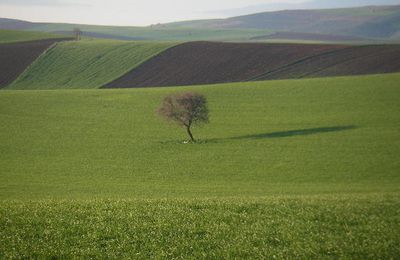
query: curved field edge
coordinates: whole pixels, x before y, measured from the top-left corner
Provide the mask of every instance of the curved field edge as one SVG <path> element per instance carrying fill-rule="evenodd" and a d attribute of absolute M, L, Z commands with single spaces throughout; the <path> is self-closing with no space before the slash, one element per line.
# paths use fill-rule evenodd
<path fill-rule="evenodd" d="M 364 259 L 397 258 L 400 254 L 400 194 L 384 194 L 313 196 L 284 196 L 257 198 L 138 200 L 44 200 L 26 202 L 16 201 L 0 201 L 0 257 L 9 259 L 14 258 L 139 258 L 144 259 L 165 258 L 172 259 L 181 258 L 190 259 L 273 258 L 277 259 L 298 258 L 360 258 Z"/>
<path fill-rule="evenodd" d="M 27 41 L 44 40 L 63 38 L 67 38 L 66 37 L 65 35 L 60 35 L 52 33 L 40 32 L 31 31 L 9 30 L 0 30 L 0 44 L 6 43 L 25 42 Z"/>
<path fill-rule="evenodd" d="M 58 41 L 70 40 L 70 38 L 59 38 L 57 39 L 51 39 L 22 42 L 8 43 L 0 44 L 0 88 L 4 88 L 10 84 L 16 79 L 39 57 Z"/>
<path fill-rule="evenodd" d="M 132 42 L 101 40 L 86 40 L 77 42 L 67 42 L 61 43 L 38 59 L 11 84 L 6 88 L 13 89 L 50 89 L 73 88 L 98 88 L 111 81 L 122 76 L 142 63 L 147 60 L 169 48 L 176 45 L 178 43 L 156 42 Z"/>

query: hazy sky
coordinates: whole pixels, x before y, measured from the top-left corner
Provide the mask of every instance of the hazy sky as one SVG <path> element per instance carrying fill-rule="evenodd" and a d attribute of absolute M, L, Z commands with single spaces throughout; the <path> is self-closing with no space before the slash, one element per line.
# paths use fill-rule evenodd
<path fill-rule="evenodd" d="M 0 17 L 11 18 L 40 22 L 60 22 L 115 25 L 148 25 L 150 24 L 186 20 L 212 18 L 222 18 L 236 13 L 240 14 L 242 10 L 256 10 L 271 7 L 287 6 L 291 4 L 307 2 L 313 0 L 0 0 Z M 331 2 L 367 1 L 365 0 L 326 0 Z M 377 3 L 388 0 L 375 0 L 376 4 Z"/>

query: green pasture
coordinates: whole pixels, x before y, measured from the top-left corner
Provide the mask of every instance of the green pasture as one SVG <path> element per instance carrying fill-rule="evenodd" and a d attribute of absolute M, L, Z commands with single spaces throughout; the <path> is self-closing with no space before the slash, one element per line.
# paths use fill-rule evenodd
<path fill-rule="evenodd" d="M 112 81 L 133 69 L 143 62 L 177 43 L 149 42 L 133 42 L 106 40 L 84 40 L 60 43 L 38 59 L 15 81 L 7 88 L 14 89 L 48 89 L 71 88 L 98 88 Z"/>
<path fill-rule="evenodd" d="M 371 259 L 399 257 L 400 229 L 400 130 L 400 74 L 258 82 L 172 88 L 93 90 L 2 90 L 0 94 L 0 258 L 49 258 L 53 257 L 114 258 L 182 258 L 186 259 L 215 258 L 349 258 Z M 190 90 L 205 94 L 209 101 L 211 124 L 193 130 L 198 143 L 186 144 L 185 130 L 166 123 L 156 116 L 155 110 L 166 94 Z"/>
<path fill-rule="evenodd" d="M 9 30 L 0 30 L 0 43 L 5 43 L 18 42 L 29 41 L 45 39 L 62 38 L 67 36 L 65 36 L 59 35 L 51 33 L 43 32 L 27 31 Z"/>
<path fill-rule="evenodd" d="M 267 34 L 271 32 L 270 30 L 250 29 L 244 29 L 234 28 L 230 29 L 218 28 L 192 28 L 191 26 L 185 27 L 171 27 L 168 25 L 158 25 L 142 27 L 126 26 L 108 26 L 86 25 L 60 24 L 39 24 L 31 29 L 35 31 L 56 32 L 62 31 L 65 32 L 72 32 L 74 27 L 78 27 L 83 31 L 111 35 L 117 37 L 123 37 L 142 38 L 146 40 L 171 41 L 188 41 L 203 40 L 226 41 L 232 40 L 237 41 L 246 40 L 256 36 L 259 36 Z"/>

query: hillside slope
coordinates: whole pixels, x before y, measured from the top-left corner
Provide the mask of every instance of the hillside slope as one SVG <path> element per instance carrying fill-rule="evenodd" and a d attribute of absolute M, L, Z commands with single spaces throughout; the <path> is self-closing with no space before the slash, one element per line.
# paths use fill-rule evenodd
<path fill-rule="evenodd" d="M 108 198 L 164 197 L 264 196 L 282 193 L 303 194 L 366 191 L 400 191 L 399 157 L 400 149 L 399 114 L 400 104 L 400 73 L 387 75 L 278 81 L 246 82 L 231 84 L 174 88 L 90 90 L 24 91 L 0 91 L 0 153 L 0 162 L 2 166 L 0 198 L 44 198 L 52 196 L 63 198 L 99 197 Z M 207 96 L 211 113 L 211 123 L 205 127 L 193 129 L 194 137 L 204 141 L 197 145 L 181 144 L 187 137 L 185 130 L 166 123 L 154 113 L 165 95 L 181 91 L 197 91 Z"/>
<path fill-rule="evenodd" d="M 181 27 L 210 28 L 230 28 L 253 29 L 266 29 L 276 31 L 280 31 L 319 34 L 342 35 L 346 35 L 369 38 L 390 38 L 400 31 L 400 5 L 396 6 L 375 6 L 335 9 L 307 10 L 289 10 L 273 12 L 266 12 L 224 19 L 204 20 L 173 23 L 165 25 L 168 27 L 177 28 Z"/>
<path fill-rule="evenodd" d="M 115 81 L 108 83 L 105 87 L 114 88 L 169 86 L 175 86 L 232 82 L 266 79 L 278 79 L 320 76 L 330 76 L 368 74 L 396 72 L 400 72 L 400 45 L 383 45 L 357 46 L 313 44 L 274 44 L 234 43 L 192 42 L 176 46 L 147 61 L 140 66 Z"/>
<path fill-rule="evenodd" d="M 12 82 L 24 71 L 41 55 L 58 41 L 67 40 L 70 39 L 66 39 L 61 38 L 57 39 L 53 39 L 34 41 L 27 42 L 7 43 L 0 44 L 0 88 L 6 87 L 8 85 Z"/>
<path fill-rule="evenodd" d="M 0 29 L 7 30 L 25 30 L 32 29 L 35 25 L 36 23 L 20 20 L 16 19 L 0 18 Z"/>
<path fill-rule="evenodd" d="M 45 259 L 49 258 L 72 259 L 280 259 L 396 259 L 400 254 L 400 163 L 398 159 L 400 152 L 400 74 L 372 76 L 241 83 L 198 87 L 142 89 L 27 91 L 0 91 L 0 259 Z M 187 137 L 184 129 L 167 124 L 154 113 L 164 96 L 181 91 L 199 91 L 207 97 L 211 115 L 209 124 L 201 128 L 194 128 L 193 132 L 199 143 L 184 143 Z"/>
<path fill-rule="evenodd" d="M 123 75 L 151 57 L 168 48 L 174 45 L 174 43 L 123 42 L 121 41 L 113 41 L 99 40 L 95 41 L 66 42 L 58 45 L 42 56 L 14 82 L 7 88 L 12 89 L 47 89 L 70 88 L 98 88 L 107 83 Z"/>

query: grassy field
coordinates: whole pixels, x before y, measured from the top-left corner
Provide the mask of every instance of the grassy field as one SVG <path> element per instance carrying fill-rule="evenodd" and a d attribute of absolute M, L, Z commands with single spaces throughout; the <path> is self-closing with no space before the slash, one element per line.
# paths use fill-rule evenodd
<path fill-rule="evenodd" d="M 194 87 L 114 90 L 0 91 L 0 100 L 0 257 L 70 257 L 117 258 L 130 256 L 136 258 L 316 258 L 398 258 L 400 238 L 400 164 L 398 157 L 400 150 L 400 89 L 398 85 L 400 74 L 371 76 L 244 83 Z M 194 135 L 201 140 L 198 144 L 184 144 L 185 130 L 166 125 L 154 112 L 164 95 L 185 90 L 195 90 L 208 96 L 211 113 L 211 124 L 194 130 Z"/>
<path fill-rule="evenodd" d="M 248 29 L 240 29 L 232 28 L 234 29 L 212 28 L 195 28 L 187 27 L 171 28 L 167 26 L 161 25 L 151 27 L 115 26 L 78 25 L 68 24 L 39 24 L 31 30 L 51 32 L 63 31 L 72 32 L 73 28 L 77 26 L 83 31 L 117 36 L 126 37 L 141 38 L 149 40 L 168 41 L 187 41 L 204 40 L 227 41 L 232 40 L 237 41 L 246 40 L 256 36 L 264 35 L 271 32 L 270 30 Z"/>
<path fill-rule="evenodd" d="M 46 89 L 69 88 L 98 88 L 111 81 L 123 75 L 143 62 L 164 50 L 174 45 L 176 43 L 148 42 L 131 42 L 104 40 L 83 40 L 85 41 L 64 42 L 59 44 L 37 60 L 14 82 L 7 87 L 11 89 Z"/>
<path fill-rule="evenodd" d="M 6 30 L 0 30 L 0 44 L 3 43 L 19 42 L 45 39 L 62 38 L 66 36 L 51 33 L 41 32 L 26 31 Z"/>

